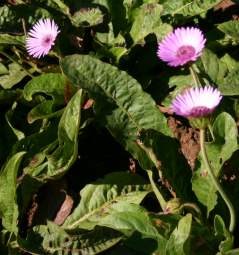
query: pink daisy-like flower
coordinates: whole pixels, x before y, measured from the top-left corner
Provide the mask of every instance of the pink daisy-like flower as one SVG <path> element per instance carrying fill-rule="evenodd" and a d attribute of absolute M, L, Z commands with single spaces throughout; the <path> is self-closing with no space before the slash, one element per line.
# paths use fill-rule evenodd
<path fill-rule="evenodd" d="M 178 95 L 173 101 L 171 107 L 172 110 L 178 115 L 189 118 L 197 118 L 204 117 L 212 113 L 217 106 L 220 102 L 222 98 L 222 96 L 219 90 L 210 86 L 207 86 L 203 88 L 201 87 L 197 87 L 191 88 L 187 90 L 182 94 Z"/>
<path fill-rule="evenodd" d="M 30 55 L 36 58 L 39 58 L 48 54 L 48 53 L 54 44 L 56 38 L 58 33 L 59 33 L 58 27 L 54 21 L 49 19 L 41 19 L 32 27 L 28 34 L 28 36 L 26 40 L 26 47 L 29 54 Z"/>
<path fill-rule="evenodd" d="M 201 30 L 197 28 L 191 27 L 187 27 L 185 28 L 177 28 L 163 39 L 159 44 L 157 54 L 160 59 L 168 63 L 169 66 L 175 66 L 173 67 L 181 66 L 191 61 L 194 61 L 200 56 L 205 45 L 206 40 Z"/>

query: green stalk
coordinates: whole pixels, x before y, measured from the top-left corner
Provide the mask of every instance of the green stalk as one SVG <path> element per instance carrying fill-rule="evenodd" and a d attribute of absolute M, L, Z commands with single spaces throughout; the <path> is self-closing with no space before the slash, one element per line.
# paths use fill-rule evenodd
<path fill-rule="evenodd" d="M 166 202 L 164 198 L 160 192 L 158 188 L 153 179 L 153 174 L 152 170 L 147 170 L 147 173 L 149 177 L 150 183 L 155 194 L 160 205 L 163 210 L 164 210 L 165 206 L 166 206 Z"/>
<path fill-rule="evenodd" d="M 191 75 L 195 86 L 197 87 L 201 86 L 201 84 L 197 74 L 193 67 L 194 66 L 189 66 L 190 73 Z"/>
<path fill-rule="evenodd" d="M 234 208 L 230 200 L 227 195 L 224 191 L 222 187 L 214 174 L 213 170 L 209 162 L 206 151 L 205 146 L 204 139 L 205 141 L 205 131 L 204 129 L 200 129 L 200 145 L 202 156 L 203 161 L 210 176 L 214 186 L 215 186 L 217 190 L 220 194 L 227 206 L 229 210 L 230 214 L 230 220 L 229 231 L 232 233 L 234 230 L 236 221 L 236 217 Z"/>

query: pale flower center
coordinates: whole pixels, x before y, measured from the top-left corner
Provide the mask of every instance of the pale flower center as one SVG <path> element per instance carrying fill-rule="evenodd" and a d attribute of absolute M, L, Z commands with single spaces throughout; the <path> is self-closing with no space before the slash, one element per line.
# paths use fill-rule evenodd
<path fill-rule="evenodd" d="M 51 35 L 46 35 L 42 40 L 42 46 L 45 47 L 50 47 L 48 46 L 52 45 L 53 39 Z"/>
<path fill-rule="evenodd" d="M 195 52 L 196 52 L 194 47 L 190 46 L 181 46 L 177 51 L 176 56 L 177 54 L 177 57 L 184 61 L 186 60 L 190 60 L 195 54 Z"/>
<path fill-rule="evenodd" d="M 193 117 L 201 117 L 206 116 L 212 112 L 212 109 L 209 108 L 204 106 L 196 106 L 198 107 L 193 107 L 190 112 L 190 116 Z"/>

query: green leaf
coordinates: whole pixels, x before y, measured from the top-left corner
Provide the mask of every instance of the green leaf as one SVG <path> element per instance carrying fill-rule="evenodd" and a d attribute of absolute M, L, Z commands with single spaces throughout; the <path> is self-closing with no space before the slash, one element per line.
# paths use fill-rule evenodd
<path fill-rule="evenodd" d="M 48 222 L 47 225 L 42 225 L 34 227 L 34 231 L 29 234 L 26 240 L 21 239 L 19 238 L 18 242 L 21 247 L 32 254 L 37 254 L 41 255 L 46 254 L 52 254 L 56 255 L 67 254 L 98 254 L 110 248 L 116 244 L 122 239 L 122 235 L 114 230 L 102 227 L 97 227 L 91 231 L 75 233 L 73 232 L 68 233 L 60 227 L 55 224 L 51 222 Z"/>
<path fill-rule="evenodd" d="M 19 45 L 24 46 L 25 44 L 25 36 L 15 36 L 7 34 L 0 34 L 0 44 L 15 45 Z"/>
<path fill-rule="evenodd" d="M 46 161 L 46 156 L 45 151 L 48 146 L 54 142 L 57 138 L 57 131 L 58 123 L 55 119 L 55 121 L 49 121 L 47 126 L 39 132 L 35 133 L 24 138 L 16 142 L 13 147 L 10 155 L 14 155 L 23 149 L 27 152 L 24 157 L 23 166 L 25 166 L 24 172 L 29 172 L 33 171 L 35 175 L 38 168 L 44 169 L 46 166 L 45 159 Z M 18 187 L 20 198 L 21 203 L 21 207 L 25 209 L 28 207 L 34 193 L 36 193 L 40 187 L 44 184 L 44 179 L 39 178 L 23 173 L 21 180 Z"/>
<path fill-rule="evenodd" d="M 193 16 L 203 14 L 205 13 L 212 8 L 221 2 L 220 0 L 203 0 L 205 1 L 199 0 L 193 0 L 195 1 L 191 1 L 183 7 L 179 13 L 181 13 L 185 16 Z"/>
<path fill-rule="evenodd" d="M 217 26 L 218 29 L 224 33 L 229 37 L 237 41 L 238 43 L 239 41 L 239 37 L 238 33 L 239 25 L 237 20 L 233 20 L 229 21 L 222 23 Z"/>
<path fill-rule="evenodd" d="M 54 8 L 61 11 L 63 13 L 68 16 L 70 15 L 70 10 L 68 6 L 63 2 L 65 1 L 57 0 L 50 0 L 52 1 L 47 1 L 47 2 L 52 4 L 53 6 L 54 4 Z"/>
<path fill-rule="evenodd" d="M 191 179 L 191 170 L 186 160 L 183 155 L 179 153 L 180 147 L 178 141 L 174 138 L 169 137 L 163 135 L 158 132 L 152 130 L 148 130 L 140 133 L 139 139 L 142 143 L 140 146 L 144 149 L 148 156 L 152 161 L 157 169 L 159 175 L 159 179 L 162 180 L 166 179 L 168 182 L 172 190 L 176 193 L 178 197 L 187 201 L 192 198 L 191 185 L 190 181 Z M 168 153 L 162 153 L 162 150 L 166 152 Z"/>
<path fill-rule="evenodd" d="M 164 14 L 172 14 L 170 15 L 180 14 L 186 17 L 190 17 L 198 15 L 204 14 L 210 9 L 217 5 L 217 4 L 221 2 L 220 0 L 203 0 L 205 1 L 199 0 L 193 0 L 195 1 L 187 0 L 188 1 L 180 0 L 166 0 L 164 4 Z"/>
<path fill-rule="evenodd" d="M 227 65 L 227 70 L 228 68 L 229 73 L 236 71 L 239 71 L 239 62 L 237 61 L 228 54 L 225 54 L 221 59 L 221 61 Z"/>
<path fill-rule="evenodd" d="M 97 25 L 103 22 L 103 15 L 99 8 L 83 8 L 79 11 L 75 12 L 73 16 L 70 18 L 73 25 L 77 27 L 81 26 L 86 27 L 96 26 Z"/>
<path fill-rule="evenodd" d="M 39 165 L 35 166 L 34 164 L 33 166 L 29 165 L 25 170 L 25 173 L 40 178 L 44 181 L 50 178 L 62 176 L 71 166 L 74 162 L 77 156 L 78 148 L 78 135 L 79 127 L 81 119 L 80 117 L 81 109 L 81 102 L 82 90 L 78 90 L 69 102 L 66 107 L 63 113 L 58 126 L 58 140 L 48 145 L 44 150 L 39 152 L 41 157 L 46 160 Z"/>
<path fill-rule="evenodd" d="M 7 74 L 8 74 L 8 70 L 1 62 L 0 64 L 0 75 Z"/>
<path fill-rule="evenodd" d="M 10 89 L 15 85 L 20 82 L 23 78 L 27 76 L 28 74 L 19 64 L 15 63 L 10 63 L 8 67 L 8 74 L 2 75 L 0 77 L 0 85 L 5 89 Z"/>
<path fill-rule="evenodd" d="M 67 218 L 63 226 L 66 229 L 72 229 L 79 228 L 90 229 L 94 228 L 96 224 L 100 221 L 103 216 L 107 215 L 107 212 L 113 205 L 122 201 L 126 201 L 132 203 L 139 204 L 143 199 L 151 190 L 151 186 L 144 181 L 140 176 L 127 173 L 123 172 L 117 172 L 110 174 L 92 184 L 87 184 L 84 188 L 80 193 L 81 200 L 79 204 L 75 209 L 71 215 Z"/>
<path fill-rule="evenodd" d="M 43 93 L 51 97 L 58 102 L 64 103 L 64 90 L 66 83 L 66 79 L 62 74 L 56 73 L 46 73 L 48 74 L 43 74 L 32 79 L 26 84 L 23 91 L 23 95 L 27 101 L 33 100 L 32 99 L 34 94 L 41 93 Z"/>
<path fill-rule="evenodd" d="M 232 248 L 233 248 L 234 239 L 232 234 L 227 230 L 223 220 L 219 215 L 216 215 L 214 219 L 214 221 L 215 235 L 223 239 L 225 239 L 220 243 L 219 248 L 220 252 L 223 254 L 228 251 Z"/>
<path fill-rule="evenodd" d="M 237 126 L 233 118 L 227 113 L 223 112 L 217 117 L 213 125 L 213 133 L 215 137 L 215 141 L 210 143 L 206 143 L 206 150 L 213 169 L 214 173 L 217 177 L 220 175 L 220 171 L 225 161 L 227 161 L 238 148 L 237 139 L 238 132 L 237 130 Z M 200 154 L 199 160 L 200 162 L 197 166 L 194 172 L 192 181 L 193 189 L 198 199 L 201 203 L 207 207 L 208 215 L 212 209 L 213 210 L 217 203 L 217 197 L 216 190 L 212 182 L 210 177 L 205 170 L 206 168 L 203 162 Z"/>
<path fill-rule="evenodd" d="M 18 209 L 16 193 L 17 183 L 17 175 L 20 164 L 25 152 L 19 152 L 11 157 L 6 163 L 6 164 L 2 169 L 0 175 L 0 213 L 2 220 L 2 224 L 4 228 L 11 232 L 17 233 L 18 230 L 17 225 L 18 213 L 19 215 Z"/>
<path fill-rule="evenodd" d="M 60 116 L 62 114 L 63 110 L 60 110 L 56 111 L 55 108 L 55 102 L 52 100 L 45 100 L 33 108 L 32 109 L 28 114 L 27 119 L 30 124 L 37 120 L 42 119 L 48 119 L 54 117 Z"/>
<path fill-rule="evenodd" d="M 146 93 L 142 89 L 139 83 L 125 72 L 120 70 L 109 64 L 104 63 L 99 60 L 89 56 L 73 55 L 64 58 L 61 63 L 62 68 L 67 77 L 70 79 L 75 86 L 79 85 L 90 93 L 90 96 L 96 100 L 95 108 L 96 112 L 101 121 L 110 131 L 113 136 L 136 158 L 137 158 L 144 167 L 149 167 L 150 163 L 145 154 L 145 153 L 136 142 L 138 136 L 142 130 L 153 129 L 168 134 L 170 133 L 167 127 L 166 119 L 156 106 L 152 98 Z"/>
<path fill-rule="evenodd" d="M 158 233 L 157 229 L 153 225 L 148 215 L 146 210 L 138 205 L 129 203 L 129 202 L 124 201 L 112 205 L 107 215 L 99 220 L 98 225 L 105 226 L 122 232 L 126 234 L 130 234 L 134 231 L 140 232 L 143 236 L 150 237 L 157 240 L 161 238 L 161 243 L 162 247 L 166 242 L 166 239 Z"/>
<path fill-rule="evenodd" d="M 189 242 L 191 230 L 192 220 L 192 215 L 190 214 L 188 214 L 181 219 L 180 218 L 178 225 L 172 233 L 167 243 L 166 250 L 166 255 L 190 255 L 190 249 Z"/>
<path fill-rule="evenodd" d="M 132 15 L 133 24 L 132 25 L 130 32 L 130 34 L 135 44 L 142 42 L 143 39 L 148 35 L 152 33 L 155 33 L 158 39 L 162 39 L 165 35 L 172 31 L 172 27 L 168 24 L 162 22 L 161 17 L 162 9 L 163 11 L 162 5 L 156 4 L 150 3 L 152 4 L 144 4 L 139 7 L 140 8 L 135 9 Z"/>
<path fill-rule="evenodd" d="M 234 96 L 239 95 L 239 70 L 232 72 L 228 74 L 220 84 L 218 84 L 218 88 L 223 95 L 228 96 Z"/>
<path fill-rule="evenodd" d="M 204 50 L 202 55 L 198 66 L 201 71 L 205 74 L 208 75 L 211 80 L 212 81 L 216 84 L 221 83 L 223 80 L 227 72 L 227 67 L 225 63 L 221 61 L 220 60 L 214 53 L 207 49 L 204 49 Z"/>
<path fill-rule="evenodd" d="M 234 249 L 226 252 L 225 255 L 238 255 L 239 253 L 239 248 L 235 249 Z M 220 255 L 220 254 L 219 253 L 219 255 Z"/>

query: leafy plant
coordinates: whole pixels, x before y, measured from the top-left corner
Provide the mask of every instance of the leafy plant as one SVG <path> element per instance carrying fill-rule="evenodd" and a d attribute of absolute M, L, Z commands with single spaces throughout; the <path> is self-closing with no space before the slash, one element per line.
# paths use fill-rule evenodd
<path fill-rule="evenodd" d="M 57 254 L 156 255 L 239 255 L 237 218 L 239 207 L 237 199 L 239 193 L 238 170 L 238 143 L 239 91 L 238 28 L 237 13 L 238 1 L 202 0 L 191 1 L 187 0 L 93 0 L 89 1 L 55 0 L 7 0 L 0 3 L 0 172 L 0 254 Z M 185 114 L 184 110 L 197 99 L 201 100 L 193 114 Z M 201 95 L 213 88 L 209 97 L 203 100 Z M 210 112 L 210 118 L 203 116 L 206 110 Z M 214 97 L 217 90 L 220 96 Z"/>

